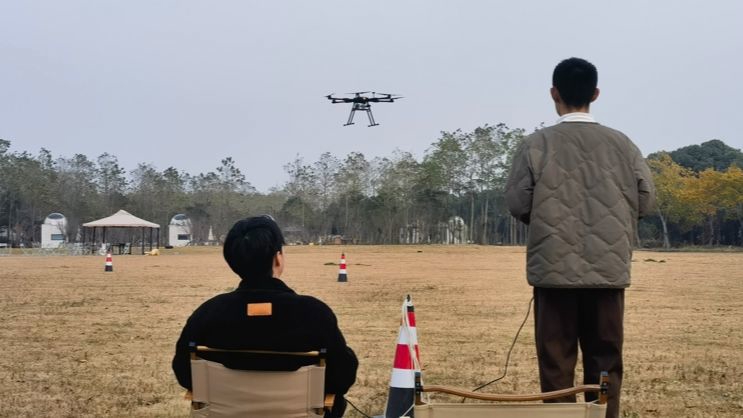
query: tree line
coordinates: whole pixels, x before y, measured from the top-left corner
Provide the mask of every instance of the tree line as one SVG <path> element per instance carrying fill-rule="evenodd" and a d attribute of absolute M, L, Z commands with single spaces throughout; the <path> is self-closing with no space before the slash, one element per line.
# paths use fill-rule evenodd
<path fill-rule="evenodd" d="M 740 150 L 729 147 L 719 140 L 712 140 L 702 144 L 681 148 L 675 151 L 654 153 L 648 156 L 648 161 L 653 174 L 657 191 L 656 216 L 643 222 L 640 226 L 645 228 L 645 235 L 654 241 L 653 245 L 661 245 L 665 248 L 680 245 L 743 245 L 743 161 L 743 155 Z"/>
<path fill-rule="evenodd" d="M 60 212 L 68 218 L 68 241 L 79 240 L 81 224 L 123 209 L 165 227 L 174 214 L 185 213 L 193 222 L 192 239 L 196 242 L 206 242 L 210 226 L 217 237 L 223 236 L 236 219 L 255 214 L 271 214 L 283 226 L 288 242 L 344 242 L 364 244 L 439 243 L 516 244 L 524 243 L 527 229 L 510 217 L 504 203 L 504 188 L 513 153 L 527 132 L 501 124 L 481 126 L 471 131 L 442 132 L 420 159 L 398 150 L 385 157 L 366 158 L 362 153 L 352 152 L 342 158 L 327 152 L 311 163 L 298 155 L 284 166 L 289 180 L 281 187 L 259 193 L 242 174 L 235 159 L 226 156 L 212 172 L 191 174 L 171 166 L 161 171 L 150 164 L 139 163 L 132 171 L 125 170 L 114 155 L 104 153 L 93 160 L 82 154 L 56 158 L 44 148 L 35 155 L 25 152 L 10 152 L 10 141 L 0 139 L 0 241 L 30 246 L 39 240 L 41 224 L 49 213 Z M 637 243 L 646 246 L 715 245 L 743 245 L 743 155 L 740 151 L 715 140 L 667 153 L 652 153 L 648 158 L 658 190 L 658 215 L 641 220 Z"/>

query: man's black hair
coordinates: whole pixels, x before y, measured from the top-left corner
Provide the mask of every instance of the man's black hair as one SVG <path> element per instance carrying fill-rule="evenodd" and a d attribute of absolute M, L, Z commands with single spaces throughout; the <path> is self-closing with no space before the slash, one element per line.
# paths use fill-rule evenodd
<path fill-rule="evenodd" d="M 598 76 L 596 68 L 593 64 L 583 59 L 573 57 L 562 61 L 555 67 L 552 78 L 553 85 L 558 91 L 563 102 L 570 106 L 578 108 L 586 106 L 590 104 L 594 94 L 597 84 Z"/>
<path fill-rule="evenodd" d="M 284 243 L 283 235 L 278 225 L 270 216 L 265 215 L 243 219 L 237 222 L 228 233 L 224 243 L 223 254 L 226 261 L 233 271 L 244 279 L 271 277 L 274 256 L 281 251 Z"/>

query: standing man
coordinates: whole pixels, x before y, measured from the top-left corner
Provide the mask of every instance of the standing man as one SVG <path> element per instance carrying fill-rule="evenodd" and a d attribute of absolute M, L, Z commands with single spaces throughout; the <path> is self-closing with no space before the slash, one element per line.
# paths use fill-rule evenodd
<path fill-rule="evenodd" d="M 624 289 L 630 285 L 631 257 L 638 219 L 651 212 L 655 193 L 650 171 L 641 153 L 629 138 L 620 132 L 597 123 L 589 112 L 590 105 L 599 95 L 597 70 L 590 62 L 577 58 L 570 58 L 559 63 L 554 70 L 551 93 L 559 118 L 556 125 L 537 131 L 526 138 L 515 155 L 506 188 L 506 200 L 512 216 L 529 225 L 527 249 L 527 280 L 534 288 L 535 334 L 542 392 L 572 387 L 579 345 L 583 356 L 584 384 L 598 383 L 601 371 L 609 371 L 609 394 L 607 418 L 619 417 L 619 401 L 623 369 L 622 361 Z M 575 396 L 557 399 L 552 402 L 575 402 Z M 588 401 L 595 399 L 596 394 L 585 394 Z"/>
<path fill-rule="evenodd" d="M 311 296 L 297 294 L 280 279 L 286 263 L 282 249 L 284 238 L 276 222 L 270 216 L 259 216 L 238 221 L 229 232 L 224 242 L 223 255 L 228 265 L 241 279 L 238 288 L 231 292 L 215 296 L 196 309 L 185 324 L 177 344 L 172 366 L 179 383 L 188 390 L 192 390 L 189 342 L 218 348 L 287 351 L 314 351 L 322 348 L 326 349 L 325 392 L 335 394 L 335 404 L 325 417 L 342 417 L 347 403 L 343 397 L 355 381 L 358 361 L 352 349 L 348 347 L 332 310 L 323 302 Z M 295 370 L 302 365 L 291 358 L 271 364 L 265 363 L 266 370 Z M 228 360 L 213 354 L 204 358 L 224 363 Z M 251 307 L 259 308 L 252 312 Z"/>

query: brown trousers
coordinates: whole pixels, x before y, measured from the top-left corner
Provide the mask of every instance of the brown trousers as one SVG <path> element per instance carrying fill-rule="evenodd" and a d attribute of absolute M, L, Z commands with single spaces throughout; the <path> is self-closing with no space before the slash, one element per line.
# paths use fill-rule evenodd
<path fill-rule="evenodd" d="M 584 289 L 540 288 L 534 287 L 534 298 L 535 335 L 541 386 L 543 392 L 567 388 L 574 385 L 575 369 L 579 344 L 582 353 L 584 374 L 584 384 L 598 384 L 601 371 L 609 371 L 609 388 L 606 418 L 618 418 L 620 394 L 623 370 L 622 355 L 623 333 L 624 289 Z M 576 402 L 575 395 L 552 400 L 551 402 Z M 586 393 L 586 401 L 592 401 L 596 399 L 598 395 Z"/>

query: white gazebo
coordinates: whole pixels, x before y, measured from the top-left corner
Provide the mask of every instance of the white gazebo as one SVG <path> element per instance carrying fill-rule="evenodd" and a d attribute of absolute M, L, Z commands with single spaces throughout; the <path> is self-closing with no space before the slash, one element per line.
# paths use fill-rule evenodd
<path fill-rule="evenodd" d="M 156 248 L 160 247 L 160 225 L 137 217 L 124 210 L 120 210 L 111 216 L 83 224 L 84 230 L 84 234 L 83 241 L 86 242 L 87 232 L 88 229 L 92 229 L 91 240 L 94 248 L 97 241 L 97 231 L 99 228 L 102 232 L 100 242 L 106 244 L 106 230 L 109 228 L 141 228 L 141 250 L 143 255 L 145 251 L 145 230 L 149 229 L 149 250 L 153 249 L 153 232 L 156 231 Z M 120 253 L 123 252 L 131 253 L 131 242 L 127 243 L 118 243 Z M 124 251 L 127 247 L 129 244 L 129 251 Z"/>

